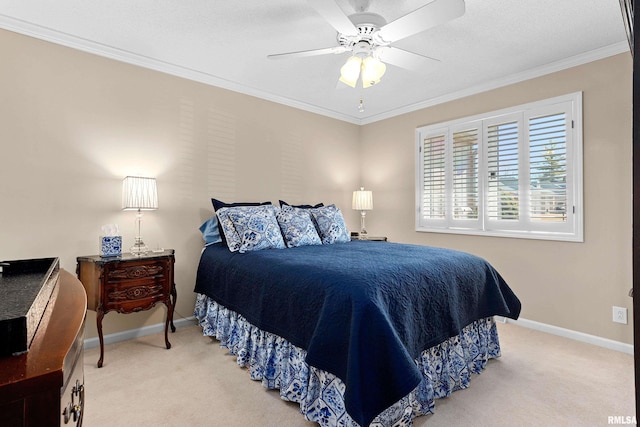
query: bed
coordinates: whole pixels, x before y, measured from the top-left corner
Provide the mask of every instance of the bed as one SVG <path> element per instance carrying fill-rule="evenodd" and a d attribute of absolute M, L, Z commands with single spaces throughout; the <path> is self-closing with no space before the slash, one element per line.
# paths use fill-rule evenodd
<path fill-rule="evenodd" d="M 194 313 L 205 335 L 214 337 L 236 357 L 239 365 L 248 368 L 251 377 L 270 389 L 279 389 L 282 399 L 298 403 L 305 418 L 324 426 L 411 426 L 413 417 L 434 412 L 434 401 L 468 385 L 472 373 L 480 373 L 489 359 L 501 356 L 494 315 L 517 319 L 521 303 L 500 275 L 486 260 L 470 254 L 442 248 L 362 240 L 351 241 L 340 210 L 334 206 L 272 206 L 268 203 L 226 205 L 213 199 L 216 214 L 200 228 L 207 244 L 201 255 L 194 289 L 197 295 Z"/>

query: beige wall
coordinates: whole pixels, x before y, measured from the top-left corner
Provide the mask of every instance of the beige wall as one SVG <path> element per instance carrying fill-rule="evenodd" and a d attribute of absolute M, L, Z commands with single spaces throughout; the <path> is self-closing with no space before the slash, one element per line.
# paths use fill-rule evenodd
<path fill-rule="evenodd" d="M 361 127 L 361 174 L 364 185 L 374 191 L 375 209 L 367 217 L 368 231 L 373 234 L 383 234 L 396 241 L 447 247 L 463 250 L 485 257 L 498 269 L 523 302 L 522 318 L 632 344 L 632 326 L 612 323 L 612 305 L 628 307 L 630 317 L 632 302 L 627 294 L 632 285 L 631 241 L 632 225 L 632 162 L 631 58 L 628 53 L 606 59 L 368 125 Z M 513 106 L 578 91 L 583 91 L 585 243 L 570 243 L 508 238 L 499 238 L 415 232 L 415 128 L 422 126 Z"/>
<path fill-rule="evenodd" d="M 0 260 L 58 256 L 63 268 L 75 273 L 77 255 L 97 254 L 101 224 L 114 223 L 120 224 L 126 249 L 134 242 L 134 213 L 120 211 L 122 177 L 132 174 L 157 177 L 160 209 L 144 215 L 143 236 L 147 245 L 176 249 L 177 314 L 189 318 L 193 313 L 195 274 L 203 243 L 197 227 L 213 213 L 210 197 L 229 201 L 285 199 L 291 203 L 334 202 L 350 212 L 351 191 L 358 185 L 358 126 L 239 94 L 91 55 L 5 31 L 0 32 Z M 165 306 L 133 315 L 108 314 L 104 321 L 105 334 L 162 322 Z M 87 337 L 95 336 L 95 312 L 88 312 Z M 357 217 L 352 214 L 353 224 L 357 226 Z"/>
<path fill-rule="evenodd" d="M 212 212 L 210 197 L 226 200 L 287 200 L 307 203 L 334 202 L 344 209 L 349 228 L 358 229 L 358 215 L 350 209 L 351 191 L 362 183 L 374 191 L 375 209 L 366 217 L 369 233 L 389 236 L 391 240 L 456 248 L 481 255 L 494 264 L 521 298 L 524 318 L 628 343 L 632 342 L 631 326 L 611 323 L 611 305 L 632 308 L 627 293 L 631 284 L 631 62 L 626 54 L 361 127 L 254 98 L 136 67 L 0 30 L 0 157 L 0 259 L 58 256 L 65 269 L 75 272 L 75 256 L 96 253 L 101 224 L 119 223 L 127 247 L 133 243 L 133 213 L 120 211 L 121 179 L 128 174 L 154 175 L 158 179 L 160 210 L 144 215 L 143 235 L 148 245 L 176 248 L 177 313 L 185 317 L 192 316 L 195 273 L 202 244 L 197 228 Z M 584 94 L 585 243 L 569 243 L 414 232 L 414 128 L 581 90 Z M 127 316 L 109 313 L 104 319 L 105 334 L 161 323 L 165 309 L 160 308 Z M 89 311 L 87 337 L 95 336 L 95 314 Z"/>

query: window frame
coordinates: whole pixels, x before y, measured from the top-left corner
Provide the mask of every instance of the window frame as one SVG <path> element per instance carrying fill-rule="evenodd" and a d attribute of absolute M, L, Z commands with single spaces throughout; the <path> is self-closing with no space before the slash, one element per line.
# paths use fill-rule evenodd
<path fill-rule="evenodd" d="M 583 130 L 582 91 L 568 94 L 486 113 L 423 126 L 416 128 L 415 230 L 419 232 L 427 232 L 478 235 L 500 237 L 580 242 L 584 242 L 583 165 Z M 533 193 L 530 184 L 530 130 L 531 118 L 565 113 L 566 178 L 565 187 L 566 194 L 565 221 L 547 221 L 531 220 L 530 200 Z M 488 129 L 491 125 L 505 123 L 516 119 L 518 126 L 518 162 L 518 220 L 502 220 L 489 218 L 489 192 Z M 477 130 L 477 198 L 478 219 L 454 218 L 453 161 L 453 134 L 470 130 Z M 445 218 L 435 219 L 424 218 L 422 214 L 424 183 L 424 157 L 421 151 L 424 139 L 445 136 Z"/>

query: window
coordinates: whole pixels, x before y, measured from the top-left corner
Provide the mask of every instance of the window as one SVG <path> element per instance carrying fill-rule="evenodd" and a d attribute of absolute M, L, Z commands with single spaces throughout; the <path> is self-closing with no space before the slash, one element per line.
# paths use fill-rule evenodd
<path fill-rule="evenodd" d="M 496 236 L 575 241 L 583 241 L 582 169 L 582 93 L 568 95 L 468 118 L 417 128 L 416 230 L 421 231 L 475 234 Z"/>

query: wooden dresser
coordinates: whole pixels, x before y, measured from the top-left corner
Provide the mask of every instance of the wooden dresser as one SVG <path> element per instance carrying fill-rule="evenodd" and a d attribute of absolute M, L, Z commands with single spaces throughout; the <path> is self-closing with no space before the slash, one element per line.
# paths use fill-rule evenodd
<path fill-rule="evenodd" d="M 20 355 L 0 357 L 0 424 L 5 427 L 22 426 L 41 427 L 70 425 L 82 426 L 84 401 L 83 348 L 84 330 L 87 301 L 85 291 L 80 281 L 67 271 L 60 269 L 58 283 L 55 289 L 56 296 L 48 306 L 28 351 Z"/>

